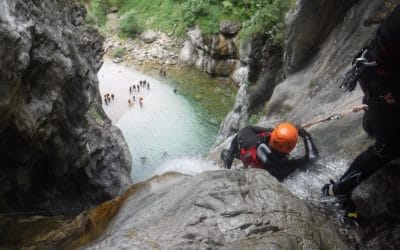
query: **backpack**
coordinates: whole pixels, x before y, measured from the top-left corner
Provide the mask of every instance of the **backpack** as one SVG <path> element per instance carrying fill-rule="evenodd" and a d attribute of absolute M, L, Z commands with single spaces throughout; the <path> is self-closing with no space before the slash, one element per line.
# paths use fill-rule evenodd
<path fill-rule="evenodd" d="M 260 139 L 260 142 L 256 145 L 251 146 L 247 148 L 243 147 L 240 148 L 240 158 L 245 167 L 258 168 L 263 168 L 263 167 L 260 161 L 258 160 L 257 155 L 257 150 L 258 146 L 261 142 L 262 141 Z M 268 141 L 269 139 L 269 134 L 271 133 L 265 132 L 261 132 L 256 135 L 261 139 L 261 137 L 262 138 L 268 137 Z"/>
<path fill-rule="evenodd" d="M 262 168 L 261 164 L 260 163 L 257 158 L 257 146 L 253 146 L 247 149 L 243 148 L 240 149 L 240 158 L 245 167 L 258 168 Z"/>

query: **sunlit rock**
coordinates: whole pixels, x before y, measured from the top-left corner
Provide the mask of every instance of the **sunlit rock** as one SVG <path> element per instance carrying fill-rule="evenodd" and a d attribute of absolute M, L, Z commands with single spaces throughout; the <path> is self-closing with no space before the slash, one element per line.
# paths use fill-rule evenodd
<path fill-rule="evenodd" d="M 227 77 L 237 68 L 238 62 L 238 50 L 234 40 L 232 38 L 224 36 L 222 33 L 205 37 L 204 38 L 200 30 L 197 26 L 187 32 L 187 38 L 182 49 L 180 50 L 179 61 L 182 65 L 194 65 L 200 70 L 204 71 L 212 75 Z"/>
<path fill-rule="evenodd" d="M 147 30 L 142 33 L 140 37 L 143 42 L 146 43 L 152 43 L 157 40 L 158 36 L 159 35 L 155 32 L 150 30 Z"/>

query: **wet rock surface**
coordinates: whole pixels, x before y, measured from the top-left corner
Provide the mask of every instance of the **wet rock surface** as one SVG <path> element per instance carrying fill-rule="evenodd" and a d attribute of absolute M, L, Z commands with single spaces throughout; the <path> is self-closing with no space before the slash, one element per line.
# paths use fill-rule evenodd
<path fill-rule="evenodd" d="M 329 226 L 323 223 L 307 206 L 285 189 L 272 177 L 266 172 L 261 170 L 241 171 L 222 170 L 202 173 L 193 177 L 170 173 L 149 181 L 129 196 L 119 211 L 118 216 L 112 220 L 103 235 L 84 249 L 119 248 L 175 249 L 269 249 L 277 246 L 281 249 L 290 249 L 294 247 L 298 249 L 348 249 L 347 243 Z"/>
<path fill-rule="evenodd" d="M 302 124 L 318 118 L 348 110 L 354 106 L 360 104 L 363 95 L 359 87 L 351 93 L 343 93 L 339 88 L 342 77 L 349 68 L 353 58 L 360 49 L 374 36 L 377 27 L 376 23 L 371 25 L 370 20 L 376 20 L 388 14 L 394 6 L 400 3 L 400 1 L 360 1 L 347 11 L 342 22 L 335 26 L 325 40 L 319 42 L 319 49 L 304 68 L 296 73 L 291 75 L 276 87 L 272 96 L 268 103 L 267 117 L 263 120 L 271 126 L 282 120 L 287 120 Z M 353 193 L 353 197 L 361 217 L 361 228 L 349 230 L 359 238 L 359 246 L 366 249 L 377 249 L 398 248 L 400 243 L 397 237 L 392 234 L 399 226 L 400 221 L 398 215 L 400 211 L 398 195 L 400 188 L 392 183 L 399 183 L 398 164 L 392 164 L 379 171 L 361 184 Z M 373 140 L 362 130 L 362 112 L 358 113 L 352 113 L 338 120 L 317 124 L 309 129 L 321 151 L 329 155 L 339 156 L 347 162 L 341 172 L 343 174 L 353 159 L 366 148 L 373 144 Z M 285 65 L 290 68 L 291 61 L 286 58 Z M 334 19 L 337 13 L 332 13 Z M 287 46 L 297 46 L 293 43 Z M 337 179 L 341 175 L 333 177 Z"/>
<path fill-rule="evenodd" d="M 119 129 L 113 126 L 101 107 L 101 99 L 98 88 L 97 72 L 102 64 L 103 42 L 98 33 L 82 24 L 86 14 L 85 8 L 63 1 L 1 1 L 0 6 L 0 132 L 0 178 L 2 184 L 0 190 L 0 211 L 25 211 L 45 209 L 78 210 L 111 198 L 121 193 L 130 183 L 129 175 L 131 163 L 131 158 L 125 141 Z"/>
<path fill-rule="evenodd" d="M 283 51 L 272 43 L 273 42 L 264 35 L 260 35 L 243 45 L 240 49 L 240 63 L 232 75 L 240 87 L 236 99 L 233 110 L 229 112 L 221 126 L 218 136 L 214 145 L 216 146 L 223 142 L 226 138 L 236 133 L 241 128 L 245 126 L 252 115 L 256 114 L 264 108 L 265 102 L 271 97 L 275 87 L 283 78 L 283 73 L 282 69 L 283 65 Z"/>
<path fill-rule="evenodd" d="M 339 88 L 342 77 L 349 68 L 356 53 L 374 36 L 378 24 L 400 1 L 343 1 L 339 2 L 325 1 L 320 2 L 310 1 L 298 1 L 296 9 L 288 17 L 286 32 L 295 32 L 288 35 L 284 51 L 285 55 L 282 69 L 274 71 L 267 67 L 260 70 L 250 65 L 248 77 L 259 84 L 258 88 L 265 89 L 271 86 L 271 81 L 260 81 L 262 77 L 285 71 L 286 79 L 277 83 L 271 96 L 265 95 L 265 99 L 260 101 L 265 103 L 266 115 L 257 123 L 266 127 L 274 127 L 278 122 L 287 121 L 302 124 L 350 109 L 360 103 L 363 95 L 359 87 L 351 93 L 343 93 Z M 362 219 L 360 228 L 338 225 L 339 230 L 349 237 L 361 249 L 396 249 L 400 244 L 398 237 L 393 234 L 399 227 L 399 187 L 393 183 L 399 183 L 398 163 L 393 163 L 382 169 L 361 184 L 352 195 Z M 348 166 L 355 157 L 374 142 L 362 129 L 362 112 L 347 115 L 341 119 L 317 124 L 308 129 L 323 154 L 335 156 L 347 161 L 340 174 L 345 172 Z M 248 91 L 243 95 L 238 94 L 234 110 L 228 115 L 221 127 L 218 147 L 212 150 L 210 158 L 217 160 L 221 149 L 229 147 L 230 136 L 238 130 L 254 110 L 249 106 L 252 100 Z M 243 66 L 252 64 L 250 53 L 252 47 L 250 43 L 241 54 Z M 327 217 L 333 224 L 337 223 L 335 212 Z M 316 22 L 312 20 L 319 15 L 325 17 Z M 306 13 L 316 9 L 321 10 L 310 15 Z M 306 32 L 312 26 L 311 34 Z M 296 30 L 301 34 L 295 36 Z M 337 179 L 340 175 L 331 177 Z M 318 207 L 322 204 L 312 204 Z M 326 176 L 326 183 L 330 177 Z M 332 7 L 337 9 L 329 11 Z M 319 31 L 320 35 L 314 36 Z"/>

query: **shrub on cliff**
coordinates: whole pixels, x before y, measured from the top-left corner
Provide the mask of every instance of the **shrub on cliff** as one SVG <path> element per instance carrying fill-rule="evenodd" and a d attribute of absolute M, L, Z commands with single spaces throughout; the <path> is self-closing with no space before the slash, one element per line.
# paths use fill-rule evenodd
<path fill-rule="evenodd" d="M 107 12 L 110 7 L 109 3 L 105 0 L 92 0 L 89 5 L 88 8 L 87 22 L 90 23 L 94 24 L 100 27 L 100 26 L 104 26 L 106 22 L 106 18 Z"/>
<path fill-rule="evenodd" d="M 118 7 L 121 15 L 120 20 L 120 35 L 126 37 L 130 37 L 134 36 L 140 32 L 142 28 L 157 29 L 167 32 L 172 32 L 177 36 L 181 36 L 185 35 L 187 27 L 199 25 L 204 34 L 209 34 L 218 32 L 219 28 L 219 23 L 223 20 L 231 20 L 243 23 L 243 29 L 240 36 L 242 41 L 253 37 L 253 35 L 261 32 L 266 33 L 271 37 L 276 45 L 282 46 L 284 38 L 284 17 L 286 12 L 294 6 L 295 0 L 247 0 L 245 1 L 233 0 L 165 0 L 161 1 L 157 0 L 91 0 L 89 11 L 96 24 L 103 25 L 106 19 L 106 15 L 112 6 Z"/>
<path fill-rule="evenodd" d="M 111 8 L 114 7 L 120 8 L 125 0 L 91 0 L 88 5 L 88 9 L 87 22 L 93 24 L 94 24 L 100 27 L 105 25 L 107 13 L 110 12 Z M 86 2 L 82 4 L 86 5 Z"/>
<path fill-rule="evenodd" d="M 119 31 L 119 35 L 123 37 L 129 37 L 133 38 L 135 37 L 139 34 L 143 32 L 143 29 L 138 18 L 137 19 L 138 13 L 133 9 L 131 9 L 131 10 L 127 12 L 120 17 Z"/>
<path fill-rule="evenodd" d="M 247 20 L 243 22 L 243 28 L 240 34 L 241 41 L 249 39 L 255 34 L 260 33 L 265 33 L 269 35 L 273 40 L 274 44 L 279 46 L 283 46 L 284 38 L 284 19 L 285 15 L 294 5 L 296 1 L 294 0 L 253 0 L 249 2 L 249 8 L 247 12 L 249 16 Z"/>

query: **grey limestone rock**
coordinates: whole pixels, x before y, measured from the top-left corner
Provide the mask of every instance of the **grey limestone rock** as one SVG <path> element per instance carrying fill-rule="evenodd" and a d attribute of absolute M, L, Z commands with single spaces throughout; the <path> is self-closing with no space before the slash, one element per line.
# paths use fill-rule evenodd
<path fill-rule="evenodd" d="M 127 200 L 101 237 L 89 245 L 86 249 L 123 248 L 128 249 L 136 248 L 145 249 L 319 249 L 349 249 L 346 244 L 333 228 L 321 222 L 321 218 L 315 215 L 304 203 L 294 196 L 264 170 L 233 171 L 222 170 L 206 172 L 195 176 L 187 176 L 171 173 L 150 180 L 137 189 Z"/>
<path fill-rule="evenodd" d="M 87 13 L 85 9 L 68 1 L 38 1 L 6 0 L 0 2 L 0 162 L 0 177 L 2 185 L 0 191 L 0 211 L 51 209 L 79 209 L 96 204 L 119 194 L 130 184 L 131 157 L 121 133 L 111 122 L 102 109 L 97 77 L 97 73 L 102 64 L 103 48 L 103 41 L 97 32 L 82 24 Z"/>
<path fill-rule="evenodd" d="M 158 36 L 159 35 L 155 32 L 150 30 L 146 30 L 146 31 L 142 33 L 140 37 L 143 42 L 146 43 L 152 43 L 157 40 Z"/>
<path fill-rule="evenodd" d="M 223 35 L 230 36 L 236 35 L 240 30 L 241 29 L 241 25 L 239 22 L 223 21 L 222 21 L 219 26 L 220 31 Z"/>

